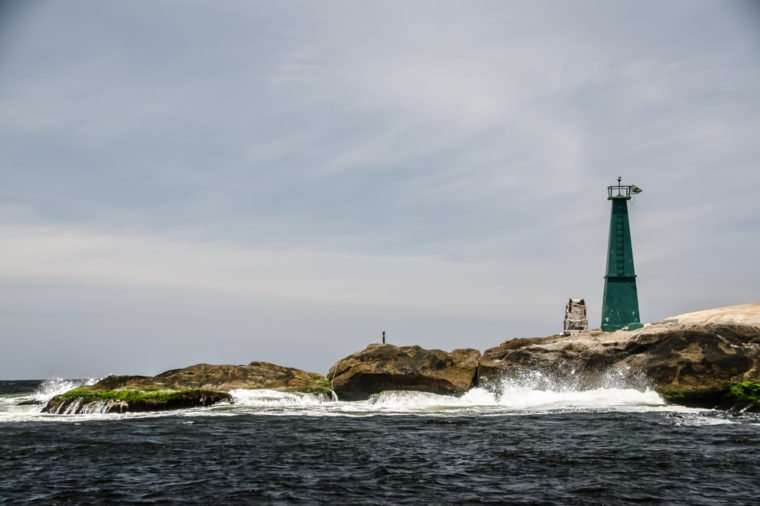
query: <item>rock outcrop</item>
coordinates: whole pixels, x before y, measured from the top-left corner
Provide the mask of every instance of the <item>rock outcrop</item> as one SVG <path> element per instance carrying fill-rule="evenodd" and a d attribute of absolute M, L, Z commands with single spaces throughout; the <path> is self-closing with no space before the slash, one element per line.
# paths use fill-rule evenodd
<path fill-rule="evenodd" d="M 462 349 L 446 352 L 439 350 L 427 350 L 417 346 L 396 346 L 388 344 L 372 344 L 365 349 L 340 360 L 331 368 L 327 376 L 331 381 L 332 387 L 340 400 L 365 400 L 373 394 L 388 390 L 410 390 L 442 394 L 463 394 L 476 383 L 480 352 L 473 349 Z"/>
<path fill-rule="evenodd" d="M 199 364 L 184 368 L 167 371 L 152 377 L 144 376 L 108 376 L 94 385 L 76 388 L 51 399 L 43 409 L 44 412 L 66 414 L 105 412 L 153 411 L 205 406 L 232 400 L 229 391 L 236 389 L 263 389 L 331 395 L 328 381 L 321 375 L 265 362 L 252 362 L 246 365 L 221 365 Z"/>
<path fill-rule="evenodd" d="M 115 412 L 159 410 L 204 406 L 232 400 L 229 391 L 236 389 L 264 389 L 332 395 L 332 389 L 342 401 L 363 400 L 383 391 L 401 390 L 458 395 L 477 385 L 498 390 L 505 379 L 529 382 L 532 388 L 554 388 L 558 386 L 581 389 L 619 385 L 655 388 L 669 402 L 691 406 L 760 410 L 760 304 L 748 304 L 680 315 L 634 330 L 623 330 L 607 333 L 585 330 L 575 335 L 512 339 L 481 353 L 473 349 L 461 349 L 450 352 L 424 349 L 418 346 L 371 345 L 338 361 L 326 376 L 264 362 L 255 362 L 245 365 L 218 365 L 200 364 L 164 372 L 156 376 L 110 376 L 91 386 L 81 387 L 55 397 L 42 410 L 53 413 Z"/>
<path fill-rule="evenodd" d="M 318 374 L 265 362 L 252 362 L 247 365 L 238 366 L 234 365 L 219 365 L 199 364 L 185 368 L 167 371 L 152 378 L 153 382 L 173 388 L 196 388 L 226 391 L 237 389 L 268 389 L 292 392 L 315 393 L 330 394 L 329 384 L 324 376 Z"/>
<path fill-rule="evenodd" d="M 611 376 L 622 377 L 628 383 L 652 386 L 669 401 L 686 405 L 712 407 L 759 408 L 737 392 L 740 384 L 750 385 L 760 379 L 760 304 L 747 304 L 681 315 L 631 331 L 624 330 L 608 333 L 589 331 L 570 337 L 555 336 L 540 338 L 514 339 L 485 351 L 479 365 L 478 377 L 481 383 L 496 385 L 504 378 L 523 379 L 530 376 L 534 381 L 539 373 L 538 381 L 568 383 L 577 388 L 592 388 L 608 381 Z"/>
<path fill-rule="evenodd" d="M 224 401 L 231 402 L 232 398 L 230 394 L 224 392 L 196 389 L 173 390 L 169 389 L 147 389 L 123 388 L 111 390 L 90 386 L 77 388 L 53 398 L 43 407 L 43 412 L 57 414 L 115 413 L 157 411 L 210 406 Z"/>

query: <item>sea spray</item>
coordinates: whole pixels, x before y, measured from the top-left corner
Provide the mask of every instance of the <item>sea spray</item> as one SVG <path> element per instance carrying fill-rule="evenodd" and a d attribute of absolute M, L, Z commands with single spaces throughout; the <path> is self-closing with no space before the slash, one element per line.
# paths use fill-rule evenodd
<path fill-rule="evenodd" d="M 601 388 L 585 390 L 575 390 L 563 387 L 551 388 L 535 388 L 530 385 L 505 381 L 497 391 L 480 388 L 474 388 L 459 397 L 417 392 L 390 391 L 374 395 L 367 401 L 353 404 L 365 404 L 370 408 L 380 412 L 393 412 L 406 413 L 440 411 L 452 414 L 458 411 L 465 413 L 481 412 L 485 413 L 504 412 L 515 413 L 554 410 L 598 410 L 658 407 L 664 406 L 666 402 L 654 391 L 649 389 L 641 390 L 630 388 Z"/>
<path fill-rule="evenodd" d="M 643 410 L 663 408 L 666 402 L 653 390 L 648 388 L 634 388 L 626 384 L 624 375 L 613 373 L 607 375 L 603 386 L 581 390 L 572 382 L 556 382 L 537 372 L 517 379 L 504 379 L 496 386 L 474 388 L 460 396 L 443 395 L 416 391 L 386 391 L 373 395 L 365 401 L 337 401 L 320 395 L 284 392 L 271 390 L 233 390 L 234 408 L 241 408 L 247 413 L 273 414 L 330 415 L 414 414 L 446 414 L 450 415 L 495 414 L 515 414 L 563 410 Z"/>
<path fill-rule="evenodd" d="M 224 416 L 247 415 L 341 416 L 408 415 L 440 416 L 516 415 L 560 411 L 698 411 L 666 404 L 653 389 L 629 384 L 626 373 L 612 371 L 601 376 L 595 388 L 579 388 L 576 381 L 558 381 L 550 376 L 534 371 L 519 378 L 504 378 L 496 385 L 474 388 L 460 396 L 442 395 L 413 391 L 386 391 L 372 396 L 366 401 L 341 401 L 327 395 L 267 390 L 231 390 L 232 403 L 222 403 L 215 407 L 170 411 L 152 416 Z M 116 416 L 107 402 L 92 402 L 84 406 L 76 402 L 60 406 L 56 413 L 42 414 L 40 405 L 17 405 L 20 396 L 0 405 L 0 421 L 33 419 L 50 420 L 73 420 L 111 419 Z M 96 383 L 96 379 L 82 380 L 69 380 L 55 379 L 44 382 L 23 398 L 43 401 L 79 385 Z M 117 415 L 130 417 L 143 416 L 135 413 Z"/>
<path fill-rule="evenodd" d="M 262 406 L 260 407 L 301 406 L 315 406 L 322 405 L 329 402 L 335 402 L 335 399 L 319 394 L 313 394 L 294 392 L 287 392 L 263 389 L 250 390 L 246 389 L 236 389 L 230 391 L 235 405 L 251 407 Z"/>
<path fill-rule="evenodd" d="M 43 403 L 47 402 L 55 396 L 66 392 L 77 387 L 87 385 L 92 385 L 98 382 L 100 378 L 74 379 L 53 378 L 44 381 L 40 384 L 36 391 L 32 394 L 32 398 L 36 401 Z"/>

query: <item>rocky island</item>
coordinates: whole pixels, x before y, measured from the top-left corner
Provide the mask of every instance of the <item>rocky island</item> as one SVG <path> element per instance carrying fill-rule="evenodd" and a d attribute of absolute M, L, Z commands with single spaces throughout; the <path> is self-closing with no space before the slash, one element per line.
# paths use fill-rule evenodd
<path fill-rule="evenodd" d="M 338 360 L 325 376 L 265 362 L 252 362 L 246 365 L 217 365 L 201 364 L 165 372 L 155 376 L 110 376 L 91 386 L 80 387 L 52 398 L 43 409 L 49 413 L 117 412 L 177 409 L 233 401 L 229 391 L 237 389 L 262 389 L 330 395 L 335 392 L 340 400 L 350 401 L 368 399 L 371 395 L 388 390 L 410 390 L 457 396 L 477 386 L 498 391 L 503 380 L 532 381 L 536 388 L 562 387 L 582 390 L 606 386 L 611 377 L 630 387 L 653 388 L 668 402 L 687 406 L 760 411 L 760 304 L 745 304 L 680 315 L 633 330 L 619 330 L 614 332 L 584 331 L 574 335 L 511 339 L 482 353 L 473 349 L 461 349 L 450 352 L 424 349 L 418 346 L 396 346 L 388 344 L 371 344 L 366 349 Z"/>
<path fill-rule="evenodd" d="M 614 332 L 586 331 L 571 337 L 557 336 L 508 340 L 494 348 L 485 351 L 479 365 L 478 376 L 481 385 L 496 385 L 504 378 L 519 378 L 539 371 L 547 381 L 569 384 L 578 389 L 601 387 L 611 376 L 621 378 L 627 385 L 653 388 L 668 402 L 696 407 L 759 410 L 760 403 L 760 304 L 745 304 L 679 315 L 633 330 L 621 330 Z"/>
<path fill-rule="evenodd" d="M 229 402 L 233 400 L 229 392 L 236 389 L 262 389 L 330 395 L 331 390 L 326 379 L 321 375 L 265 362 L 252 362 L 246 365 L 221 365 L 199 364 L 180 369 L 169 370 L 153 377 L 143 376 L 109 376 L 90 386 L 79 387 L 52 398 L 43 409 L 43 413 L 72 414 L 94 412 L 112 413 L 168 410 L 211 405 L 221 402 Z"/>

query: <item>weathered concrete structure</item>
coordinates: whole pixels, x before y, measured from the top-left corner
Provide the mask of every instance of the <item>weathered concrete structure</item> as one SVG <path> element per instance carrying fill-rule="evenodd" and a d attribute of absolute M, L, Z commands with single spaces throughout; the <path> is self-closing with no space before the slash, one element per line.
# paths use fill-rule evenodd
<path fill-rule="evenodd" d="M 588 325 L 586 305 L 584 299 L 570 298 L 566 305 L 563 326 L 563 335 L 575 335 L 588 329 Z"/>

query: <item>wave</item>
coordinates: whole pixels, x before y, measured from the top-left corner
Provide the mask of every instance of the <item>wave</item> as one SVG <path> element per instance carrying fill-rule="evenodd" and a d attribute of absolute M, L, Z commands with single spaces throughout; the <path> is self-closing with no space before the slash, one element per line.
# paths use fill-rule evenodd
<path fill-rule="evenodd" d="M 334 399 L 328 399 L 322 395 L 291 392 L 286 392 L 262 389 L 258 390 L 237 389 L 230 391 L 235 405 L 250 407 L 299 407 L 320 406 L 334 401 Z"/>
<path fill-rule="evenodd" d="M 234 400 L 233 408 L 240 407 L 264 414 L 364 415 L 379 414 L 514 414 L 566 410 L 643 410 L 663 408 L 667 404 L 653 389 L 628 386 L 622 376 L 612 375 L 604 379 L 603 385 L 596 388 L 580 389 L 573 382 L 556 382 L 538 373 L 524 377 L 504 380 L 488 387 L 473 388 L 461 396 L 443 395 L 414 391 L 387 391 L 370 396 L 368 400 L 349 402 L 329 399 L 318 395 L 278 392 L 271 390 L 235 390 L 231 392 Z"/>
<path fill-rule="evenodd" d="M 34 400 L 44 404 L 55 396 L 77 387 L 87 385 L 94 385 L 100 378 L 75 379 L 53 378 L 44 381 L 38 386 L 36 390 L 30 397 Z"/>
<path fill-rule="evenodd" d="M 638 408 L 642 409 L 666 406 L 665 402 L 655 391 L 618 388 L 602 388 L 582 391 L 538 390 L 522 386 L 509 385 L 505 387 L 498 393 L 482 388 L 474 388 L 460 397 L 417 392 L 388 391 L 372 396 L 369 400 L 358 404 L 366 404 L 368 408 L 386 412 L 424 412 L 439 411 L 450 412 L 454 411 L 517 412 L 526 412 L 561 410 L 603 410 L 627 408 Z"/>
<path fill-rule="evenodd" d="M 539 374 L 531 374 L 524 377 L 507 379 L 496 384 L 472 389 L 460 396 L 444 395 L 414 391 L 387 391 L 373 395 L 368 400 L 348 402 L 322 395 L 266 390 L 232 390 L 233 403 L 221 403 L 213 407 L 151 413 L 106 414 L 95 404 L 82 415 L 68 416 L 41 414 L 41 404 L 34 406 L 7 405 L 0 406 L 0 421 L 23 420 L 31 419 L 53 421 L 64 421 L 165 416 L 233 416 L 246 414 L 293 416 L 382 416 L 401 415 L 443 416 L 509 415 L 535 414 L 568 411 L 634 411 L 638 412 L 655 411 L 696 413 L 705 411 L 669 405 L 651 388 L 628 385 L 622 376 L 611 375 L 593 388 L 582 389 L 574 382 L 558 382 Z M 29 399 L 44 403 L 55 395 L 84 384 L 94 384 L 97 379 L 83 380 L 53 379 L 43 382 Z"/>
<path fill-rule="evenodd" d="M 557 379 L 538 371 L 533 371 L 517 377 L 504 379 L 493 388 L 496 405 L 516 410 L 533 409 L 585 409 L 594 410 L 638 407 L 642 408 L 664 406 L 666 401 L 641 378 L 631 376 L 628 371 L 615 369 L 600 375 L 585 388 L 581 386 L 580 379 L 573 376 Z"/>
<path fill-rule="evenodd" d="M 44 405 L 55 396 L 82 385 L 91 385 L 97 382 L 99 378 L 76 379 L 52 378 L 42 382 L 32 391 L 19 394 L 0 396 L 0 421 L 25 421 L 31 419 L 39 419 L 43 416 L 42 411 Z"/>

